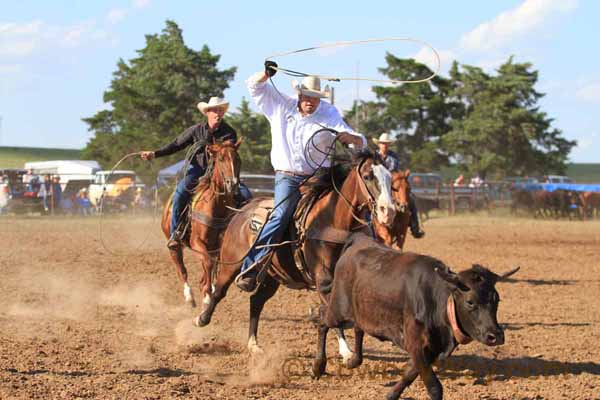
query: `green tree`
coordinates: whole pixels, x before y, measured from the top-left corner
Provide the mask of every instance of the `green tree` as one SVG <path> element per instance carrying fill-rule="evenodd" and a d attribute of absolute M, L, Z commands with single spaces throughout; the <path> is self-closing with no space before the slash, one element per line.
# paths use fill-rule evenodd
<path fill-rule="evenodd" d="M 358 129 L 364 128 L 367 134 L 374 136 L 386 131 L 396 134 L 396 151 L 405 165 L 420 169 L 435 169 L 448 164 L 449 159 L 441 144 L 441 138 L 450 128 L 450 122 L 461 115 L 462 105 L 449 96 L 452 86 L 451 80 L 437 76 L 427 83 L 386 86 L 376 86 L 372 89 L 376 95 L 377 101 L 356 106 L 345 116 L 352 123 L 358 109 L 360 123 Z M 433 73 L 428 67 L 412 59 L 400 59 L 388 53 L 386 57 L 387 66 L 379 70 L 392 80 L 417 80 L 429 76 Z"/>
<path fill-rule="evenodd" d="M 443 146 L 457 161 L 461 170 L 471 174 L 479 174 L 483 177 L 498 177 L 506 175 L 520 175 L 536 173 L 564 172 L 568 154 L 576 142 L 564 139 L 560 130 L 551 127 L 552 119 L 539 109 L 538 101 L 544 96 L 534 89 L 538 79 L 538 72 L 532 69 L 532 63 L 514 63 L 511 56 L 498 70 L 495 76 L 485 73 L 481 68 L 465 65 L 459 67 L 455 64 L 450 72 L 454 85 L 451 96 L 459 100 L 465 107 L 465 117 L 451 121 L 452 129 L 443 138 Z"/>
<path fill-rule="evenodd" d="M 242 168 L 244 172 L 261 173 L 272 173 L 273 171 L 270 161 L 271 138 L 270 125 L 266 117 L 263 115 L 252 111 L 249 106 L 249 103 L 244 97 L 237 111 L 228 116 L 227 120 L 236 130 L 239 136 L 243 138 L 239 151 L 242 161 Z"/>
<path fill-rule="evenodd" d="M 104 102 L 110 105 L 109 110 L 103 110 L 88 118 L 82 120 L 88 124 L 88 128 L 94 135 L 82 153 L 82 157 L 98 160 L 105 168 L 109 168 L 125 154 L 146 149 L 154 149 L 172 140 L 186 128 L 201 121 L 202 117 L 196 107 L 198 101 L 207 99 L 212 96 L 221 96 L 235 75 L 236 67 L 220 70 L 217 65 L 221 56 L 212 54 L 206 45 L 198 52 L 185 45 L 181 30 L 175 22 L 167 20 L 166 25 L 161 34 L 146 35 L 146 47 L 137 51 L 138 56 L 126 62 L 120 59 L 109 88 L 104 93 Z M 175 160 L 168 158 L 156 160 L 158 167 L 166 165 Z M 142 171 L 148 167 L 138 161 L 135 170 Z M 176 155 L 177 159 L 181 159 L 184 155 Z"/>

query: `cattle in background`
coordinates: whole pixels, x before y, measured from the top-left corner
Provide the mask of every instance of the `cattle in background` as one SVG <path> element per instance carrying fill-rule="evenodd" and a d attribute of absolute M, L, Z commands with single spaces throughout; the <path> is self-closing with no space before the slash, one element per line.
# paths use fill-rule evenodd
<path fill-rule="evenodd" d="M 379 244 L 364 234 L 358 233 L 349 239 L 341 257 L 337 263 L 332 292 L 327 306 L 321 306 L 320 317 L 318 352 L 312 368 L 313 375 L 318 378 L 326 370 L 326 336 L 329 328 L 347 328 L 354 327 L 356 340 L 353 357 L 346 363 L 349 368 L 356 367 L 362 363 L 362 344 L 364 332 L 381 340 L 388 340 L 407 351 L 410 357 L 410 363 L 402 378 L 387 396 L 387 400 L 398 399 L 402 392 L 419 376 L 424 382 L 431 399 L 442 399 L 442 386 L 432 368 L 433 361 L 447 359 L 459 344 L 467 344 L 473 339 L 490 346 L 504 344 L 504 333 L 496 318 L 499 296 L 494 286 L 497 282 L 513 274 L 518 268 L 500 276 L 479 265 L 474 265 L 469 269 L 456 274 L 440 261 L 428 256 L 411 253 L 400 253 Z"/>
<path fill-rule="evenodd" d="M 515 214 L 519 209 L 523 210 L 529 213 L 534 213 L 535 210 L 533 192 L 521 189 L 511 189 L 511 214 Z"/>
<path fill-rule="evenodd" d="M 440 203 L 439 198 L 432 199 L 423 197 L 415 196 L 415 203 L 419 213 L 419 218 L 423 221 L 429 218 L 429 211 L 436 209 L 440 209 Z"/>
<path fill-rule="evenodd" d="M 587 217 L 592 218 L 600 216 L 600 193 L 596 192 L 583 192 L 579 194 L 579 199 L 582 207 L 583 217 Z"/>

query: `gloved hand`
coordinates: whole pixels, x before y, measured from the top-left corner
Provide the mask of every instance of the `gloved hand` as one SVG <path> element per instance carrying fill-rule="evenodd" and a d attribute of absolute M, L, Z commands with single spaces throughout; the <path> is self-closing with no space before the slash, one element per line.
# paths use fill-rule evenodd
<path fill-rule="evenodd" d="M 276 68 L 278 67 L 277 63 L 276 63 L 272 61 L 265 61 L 264 65 L 265 67 L 265 72 L 268 77 L 272 77 L 276 74 L 277 70 L 270 67 L 274 67 Z"/>

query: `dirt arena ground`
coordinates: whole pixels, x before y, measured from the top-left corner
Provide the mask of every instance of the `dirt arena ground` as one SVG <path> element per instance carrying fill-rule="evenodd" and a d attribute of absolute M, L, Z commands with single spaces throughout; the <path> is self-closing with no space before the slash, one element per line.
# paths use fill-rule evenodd
<path fill-rule="evenodd" d="M 382 399 L 408 360 L 402 350 L 372 338 L 366 338 L 366 361 L 358 370 L 348 371 L 339 365 L 335 335 L 330 335 L 328 375 L 314 382 L 307 373 L 315 347 L 316 328 L 305 318 L 316 294 L 283 289 L 266 305 L 258 337 L 266 355 L 251 359 L 245 348 L 248 306 L 247 295 L 234 288 L 220 305 L 209 328 L 193 328 L 191 321 L 196 312 L 184 306 L 182 292 L 158 229 L 158 221 L 131 217 L 125 220 L 106 220 L 100 237 L 97 219 L 0 218 L 0 399 L 173 399 Z M 497 285 L 501 298 L 499 320 L 506 329 L 506 345 L 492 349 L 478 343 L 460 347 L 449 361 L 437 369 L 448 399 L 600 399 L 600 223 L 498 218 L 468 216 L 432 219 L 426 223 L 427 237 L 418 241 L 409 239 L 406 249 L 439 257 L 457 270 L 479 262 L 501 273 L 516 265 L 523 267 L 513 280 Z M 421 400 L 428 398 L 419 378 L 402 397 Z M 191 259 L 192 281 L 197 282 L 197 271 Z M 143 236 L 150 235 L 141 247 L 136 234 Z M 113 255 L 103 247 L 101 237 L 106 242 Z"/>

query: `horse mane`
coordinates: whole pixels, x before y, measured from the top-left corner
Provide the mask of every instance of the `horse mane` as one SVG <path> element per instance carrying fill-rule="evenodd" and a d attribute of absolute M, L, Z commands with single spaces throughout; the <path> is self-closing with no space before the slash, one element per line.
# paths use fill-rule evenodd
<path fill-rule="evenodd" d="M 322 168 L 316 171 L 313 177 L 304 183 L 302 187 L 303 196 L 298 206 L 298 210 L 303 207 L 304 203 L 309 202 L 314 198 L 320 198 L 333 190 L 334 183 L 337 188 L 341 188 L 345 180 L 348 176 L 353 167 L 357 165 L 367 158 L 372 158 L 375 156 L 373 152 L 367 148 L 352 153 L 352 158 L 350 162 L 342 162 L 336 163 L 329 168 Z"/>

